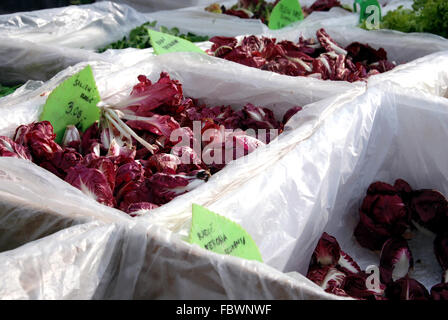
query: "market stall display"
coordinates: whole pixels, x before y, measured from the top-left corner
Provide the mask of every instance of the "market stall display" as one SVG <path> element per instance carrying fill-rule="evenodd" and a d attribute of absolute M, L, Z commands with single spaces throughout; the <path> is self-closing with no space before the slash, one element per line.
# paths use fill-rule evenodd
<path fill-rule="evenodd" d="M 160 123 L 165 129 L 154 122 L 152 127 L 146 127 L 150 130 L 143 135 L 150 140 L 150 150 L 153 144 L 162 152 L 164 144 L 170 145 L 164 135 L 168 134 L 177 127 L 176 123 L 183 123 L 183 126 L 188 126 L 188 118 L 182 108 L 193 108 L 188 116 L 200 120 L 203 116 L 212 117 L 219 122 L 219 112 L 214 115 L 217 110 L 227 111 L 224 115 L 235 110 L 232 126 L 247 117 L 244 108 L 249 102 L 255 107 L 245 107 L 248 112 L 257 106 L 263 106 L 273 111 L 272 117 L 282 122 L 287 111 L 299 105 L 304 105 L 351 89 L 357 91 L 362 89 L 362 85 L 339 83 L 335 85 L 320 85 L 318 80 L 311 81 L 300 78 L 285 78 L 279 75 L 273 76 L 254 69 L 244 70 L 240 65 L 231 63 L 227 61 L 213 58 L 203 54 L 185 53 L 175 53 L 158 56 L 153 56 L 131 68 L 119 68 L 103 62 L 91 62 L 100 96 L 106 98 L 107 104 L 113 106 L 132 105 L 130 94 L 137 81 L 136 75 L 143 74 L 154 83 L 154 87 L 141 77 L 143 82 L 137 86 L 137 90 L 148 88 L 150 93 L 157 89 L 165 89 L 167 99 L 160 108 L 162 115 L 152 115 L 152 120 L 169 120 L 168 122 Z M 3 113 L 10 115 L 0 120 L 0 135 L 13 139 L 18 125 L 27 125 L 38 121 L 47 98 L 54 88 L 64 80 L 83 69 L 88 64 L 82 63 L 73 68 L 65 70 L 46 83 L 20 92 L 8 98 L 2 105 Z M 62 225 L 73 224 L 73 221 L 95 219 L 96 215 L 92 216 L 78 212 L 74 215 L 59 216 L 56 212 L 61 210 L 52 210 L 50 214 L 39 219 L 29 226 L 34 227 L 25 234 L 10 226 L 17 224 L 21 225 L 26 224 L 30 217 L 25 209 L 23 220 L 14 214 L 14 209 L 3 210 L 2 225 L 10 225 L 0 236 L 4 237 L 3 246 L 9 248 L 13 248 L 29 237 L 28 241 L 40 235 L 46 235 Z M 205 174 L 202 179 L 197 180 L 192 186 L 207 190 L 204 194 L 217 192 L 226 185 L 226 178 L 231 180 L 244 175 L 223 174 L 219 172 L 205 181 L 209 174 Z M 56 179 L 58 184 L 71 186 L 55 175 L 33 164 L 27 160 L 23 165 L 23 171 L 27 167 L 43 170 L 49 175 L 46 179 Z M 171 108 L 166 104 L 170 101 L 179 103 L 181 113 L 175 119 L 163 113 L 169 112 L 175 112 L 177 108 Z M 163 207 L 175 203 L 177 198 L 158 208 L 153 207 L 152 213 L 158 210 L 162 212 L 173 210 L 177 211 L 176 206 L 172 209 Z M 140 152 L 145 160 L 150 157 L 151 152 L 144 147 L 139 146 Z M 161 83 L 156 84 L 164 70 L 174 78 L 164 84 L 168 78 L 164 76 Z M 4 201 L 9 207 L 14 206 L 14 197 L 5 197 Z M 48 163 L 43 166 L 55 173 L 60 172 Z M 123 212 L 114 210 L 106 220 L 120 212 L 120 216 L 128 216 Z M 257 121 L 248 122 L 246 128 L 259 126 Z M 85 141 L 90 147 L 95 147 L 94 140 L 90 141 L 86 137 Z M 208 109 L 203 106 L 219 106 L 206 115 Z M 184 99 L 183 95 L 198 99 L 199 104 L 189 99 Z M 35 206 L 31 202 L 30 206 L 33 210 L 46 211 Z M 60 147 L 54 142 L 47 141 L 58 151 Z M 9 161 L 13 161 L 13 157 L 4 157 L 0 160 Z M 108 151 L 100 149 L 100 156 L 105 156 Z M 250 139 L 258 143 L 256 138 L 240 136 L 244 139 Z M 215 144 L 209 151 L 213 151 L 219 145 Z M 85 195 L 85 198 L 96 202 L 93 198 Z M 245 154 L 244 142 L 242 152 L 239 156 Z M 159 141 L 152 141 L 153 134 Z M 170 92 L 171 84 L 176 91 Z M 232 160 L 223 170 L 232 165 Z M 293 91 L 300 86 L 303 90 Z M 146 99 L 146 103 L 155 103 L 150 100 Z M 183 96 L 178 94 L 181 87 Z M 277 157 L 273 152 L 269 157 Z M 66 156 L 77 155 L 72 152 Z M 144 117 L 149 118 L 151 111 Z M 142 98 L 146 98 L 144 89 Z M 254 118 L 258 116 L 257 112 L 253 114 Z M 141 133 L 145 132 L 134 126 Z M 186 196 L 195 189 L 181 196 Z M 253 72 L 262 74 L 254 76 Z M 210 171 L 218 171 L 218 167 Z M 91 153 L 85 150 L 83 154 Z M 206 150 L 201 148 L 200 153 Z M 176 57 L 175 62 L 171 57 Z M 182 190 L 174 189 L 173 192 Z M 220 74 L 215 72 L 221 70 Z M 19 202 L 22 207 L 23 202 Z M 281 133 L 278 138 L 282 137 Z"/>
<path fill-rule="evenodd" d="M 8 45 L 0 47 L 0 281 L 0 299 L 263 299 L 334 300 L 448 300 L 448 178 L 446 141 L 448 136 L 448 41 L 443 33 L 443 19 L 427 17 L 438 4 L 443 17 L 443 5 L 437 1 L 403 0 L 380 1 L 385 24 L 403 22 L 404 15 L 412 15 L 412 30 L 363 30 L 358 13 L 352 12 L 353 1 L 300 1 L 305 18 L 275 30 L 268 27 L 271 13 L 278 1 L 230 1 L 192 1 L 183 8 L 167 2 L 164 6 L 174 10 L 154 11 L 147 2 L 146 9 L 108 2 L 0 16 L 1 41 Z M 221 250 L 215 248 L 239 231 L 244 237 Z M 256 255 L 232 250 L 249 242 Z M 222 232 L 216 239 L 197 241 L 217 231 Z"/>

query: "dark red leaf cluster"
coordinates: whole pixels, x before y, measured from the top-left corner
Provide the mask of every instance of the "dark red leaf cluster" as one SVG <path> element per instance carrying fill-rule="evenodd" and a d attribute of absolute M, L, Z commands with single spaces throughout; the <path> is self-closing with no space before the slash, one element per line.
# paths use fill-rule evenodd
<path fill-rule="evenodd" d="M 312 256 L 307 274 L 308 278 L 323 288 L 326 292 L 335 294 L 341 296 L 349 296 L 357 299 L 368 300 L 377 300 L 384 299 L 384 285 L 380 285 L 377 290 L 372 289 L 367 287 L 368 274 L 362 270 L 359 266 L 348 254 L 341 250 L 339 244 L 335 238 L 324 232 L 318 242 Z"/>
<path fill-rule="evenodd" d="M 357 240 L 362 246 L 372 250 L 380 250 L 385 242 L 392 237 L 400 237 L 405 235 L 405 232 L 415 225 L 438 234 L 448 229 L 448 201 L 439 191 L 428 189 L 413 190 L 407 182 L 401 179 L 397 179 L 393 186 L 383 182 L 376 182 L 370 185 L 363 201 L 359 212 L 360 216 L 360 220 L 355 230 L 354 234 Z"/>
<path fill-rule="evenodd" d="M 399 179 L 392 185 L 382 182 L 376 182 L 371 184 L 359 210 L 360 220 L 354 231 L 354 236 L 360 245 L 374 251 L 380 251 L 380 260 L 379 267 L 381 284 L 386 287 L 384 298 L 392 300 L 423 300 L 434 299 L 439 300 L 448 298 L 447 276 L 448 264 L 448 233 L 446 232 L 448 224 L 448 202 L 440 192 L 428 189 L 413 190 L 406 181 Z M 416 280 L 411 278 L 408 274 L 414 265 L 414 260 L 406 239 L 410 236 L 411 232 L 416 226 L 420 229 L 425 229 L 436 234 L 434 242 L 434 252 L 444 272 L 441 283 L 434 286 L 429 294 L 424 286 Z M 314 254 L 327 261 L 335 260 L 338 256 L 327 253 L 334 251 L 336 240 L 328 241 L 329 237 L 327 235 L 322 237 Z M 353 297 L 360 298 L 359 294 L 353 296 L 353 292 L 344 288 L 344 292 Z M 315 264 L 316 260 L 313 254 L 311 265 Z M 355 287 L 362 282 L 354 281 Z"/>
<path fill-rule="evenodd" d="M 307 76 L 324 80 L 344 81 L 353 82 L 366 79 L 370 76 L 388 71 L 394 68 L 395 64 L 387 60 L 387 52 L 382 48 L 377 50 L 366 44 L 354 42 L 345 48 L 338 45 L 323 28 L 316 32 L 317 41 L 313 39 L 305 39 L 301 37 L 297 43 L 285 40 L 278 42 L 274 38 L 246 36 L 239 43 L 236 38 L 228 37 L 214 37 L 210 39 L 213 44 L 209 51 L 211 55 L 251 67 L 291 76 Z"/>
<path fill-rule="evenodd" d="M 302 8 L 303 12 L 307 14 L 310 14 L 315 11 L 329 11 L 331 8 L 336 7 L 341 7 L 341 3 L 337 0 L 316 0 L 311 6 Z"/>
<path fill-rule="evenodd" d="M 15 157 L 30 160 L 61 178 L 104 205 L 117 208 L 133 216 L 139 215 L 141 210 L 150 210 L 162 205 L 206 182 L 212 173 L 219 171 L 229 162 L 250 153 L 260 146 L 270 142 L 276 136 L 270 135 L 265 142 L 257 134 L 249 135 L 246 130 L 253 129 L 276 130 L 277 134 L 282 132 L 284 123 L 276 119 L 270 109 L 248 103 L 238 112 L 227 106 L 207 107 L 190 98 L 184 97 L 181 83 L 176 80 L 171 79 L 167 73 L 162 72 L 158 81 L 154 83 L 141 74 L 138 78 L 139 82 L 133 88 L 126 105 L 121 106 L 123 123 L 154 149 L 148 149 L 132 136 L 132 143 L 123 139 L 120 129 L 110 124 L 105 117 L 90 127 L 81 135 L 74 126 L 68 126 L 61 144 L 56 143 L 52 125 L 47 120 L 17 127 L 14 138 L 0 137 L 0 156 Z M 287 111 L 288 118 L 302 108 L 294 107 L 292 111 Z M 199 129 L 198 136 L 193 132 L 196 123 Z"/>

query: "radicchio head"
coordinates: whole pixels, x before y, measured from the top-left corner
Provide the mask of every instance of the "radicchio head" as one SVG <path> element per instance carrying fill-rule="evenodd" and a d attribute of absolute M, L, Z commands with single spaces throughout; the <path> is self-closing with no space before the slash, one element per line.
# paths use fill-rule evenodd
<path fill-rule="evenodd" d="M 413 222 L 435 233 L 439 233 L 448 229 L 448 201 L 440 192 L 433 190 L 423 189 L 414 191 L 410 204 L 411 215 Z"/>
<path fill-rule="evenodd" d="M 448 271 L 448 232 L 445 232 L 445 233 L 437 235 L 434 241 L 434 249 L 435 255 L 440 265 L 444 271 Z"/>
<path fill-rule="evenodd" d="M 409 225 L 409 216 L 408 211 L 403 201 L 393 186 L 382 182 L 375 182 L 369 186 L 366 197 L 364 199 L 360 211 L 360 220 L 354 232 L 354 234 L 359 244 L 371 250 L 380 250 L 386 240 L 393 236 L 401 236 L 407 229 Z"/>
<path fill-rule="evenodd" d="M 65 180 L 67 182 L 79 189 L 85 194 L 99 202 L 107 206 L 114 207 L 115 205 L 115 201 L 112 190 L 106 177 L 100 170 L 86 167 L 82 165 L 77 165 L 77 166 L 70 168 L 67 173 Z"/>
<path fill-rule="evenodd" d="M 429 300 L 430 296 L 427 290 L 421 283 L 414 279 L 410 278 L 407 276 L 402 278 L 395 281 L 387 286 L 385 293 L 387 298 L 391 300 Z"/>

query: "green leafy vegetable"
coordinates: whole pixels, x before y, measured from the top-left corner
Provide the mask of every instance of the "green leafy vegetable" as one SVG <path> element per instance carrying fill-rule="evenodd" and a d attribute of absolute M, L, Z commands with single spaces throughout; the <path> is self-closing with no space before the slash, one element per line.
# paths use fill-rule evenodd
<path fill-rule="evenodd" d="M 123 39 L 112 43 L 105 47 L 98 50 L 99 53 L 106 51 L 108 49 L 123 49 L 132 47 L 133 48 L 143 49 L 151 47 L 149 34 L 147 33 L 148 28 L 155 29 L 156 21 L 152 22 L 147 22 L 138 27 L 131 30 L 128 37 L 123 37 Z M 185 39 L 192 42 L 197 42 L 209 40 L 209 36 L 199 36 L 189 32 L 186 34 L 181 34 L 178 28 L 169 28 L 161 26 L 159 31 L 165 33 Z"/>
<path fill-rule="evenodd" d="M 412 7 L 412 9 L 406 9 L 401 6 L 395 10 L 388 13 L 383 19 L 381 26 L 382 29 L 390 29 L 405 32 L 424 32 L 436 34 L 443 37 L 448 38 L 448 1 L 444 0 L 414 0 Z"/>
<path fill-rule="evenodd" d="M 4 86 L 0 84 L 0 97 L 3 97 L 8 95 L 12 93 L 18 88 L 22 85 L 21 84 L 14 86 L 10 87 L 6 86 Z"/>

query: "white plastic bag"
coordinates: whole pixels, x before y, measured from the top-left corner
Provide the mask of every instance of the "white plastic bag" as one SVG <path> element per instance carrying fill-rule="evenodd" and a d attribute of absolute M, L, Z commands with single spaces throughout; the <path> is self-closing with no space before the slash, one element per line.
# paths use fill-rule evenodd
<path fill-rule="evenodd" d="M 92 221 L 125 225 L 132 229 L 124 240 L 127 245 L 122 252 L 121 258 L 113 262 L 119 265 L 117 276 L 111 281 L 107 280 L 95 298 L 141 299 L 148 298 L 182 298 L 209 299 L 213 298 L 270 299 L 332 299 L 336 297 L 319 291 L 318 287 L 302 276 L 290 277 L 262 263 L 214 254 L 184 242 L 181 235 L 172 233 L 162 225 L 158 227 L 151 224 L 151 220 L 130 217 L 120 211 L 106 207 L 87 197 L 79 190 L 66 183 L 47 171 L 25 160 L 0 157 L 0 195 L 2 206 L 0 217 L 2 250 L 14 249 L 25 243 L 47 236 L 66 228 Z M 146 74 L 153 80 L 157 79 L 161 70 L 166 71 L 181 82 L 186 95 L 196 97 L 210 105 L 228 104 L 240 108 L 248 101 L 273 108 L 278 118 L 292 106 L 316 101 L 346 91 L 353 92 L 347 96 L 359 94 L 364 90 L 364 85 L 340 83 L 336 86 L 323 84 L 315 79 L 287 77 L 247 68 L 243 70 L 239 65 L 198 54 L 185 53 L 153 57 L 135 67 L 119 71 L 107 70 L 107 64 L 91 62 L 101 97 L 118 94 L 117 99 L 128 94 L 138 74 Z M 12 134 L 17 125 L 36 120 L 48 94 L 61 81 L 84 67 L 82 63 L 59 74 L 47 83 L 29 83 L 31 90 L 24 88 L 0 101 L 2 111 L 6 116 L 0 120 L 0 134 Z M 289 142 L 285 141 L 274 148 L 274 152 L 260 151 L 264 156 L 254 160 L 242 158 L 229 164 L 227 168 L 210 179 L 210 186 L 202 189 L 203 199 L 213 199 L 231 184 L 238 184 L 237 180 L 244 179 L 261 171 L 259 167 L 275 161 L 285 153 Z M 181 196 L 168 205 L 157 209 L 163 218 L 166 212 L 175 215 L 182 208 L 191 208 L 189 197 L 183 202 Z M 316 109 L 314 114 L 301 120 L 303 134 L 310 134 L 317 123 L 320 112 Z M 245 168 L 247 172 L 241 176 L 235 174 L 237 167 L 239 172 Z M 201 278 L 190 270 L 200 268 Z M 172 274 L 182 274 L 181 277 L 172 278 Z M 200 204 L 208 205 L 198 198 Z M 193 295 L 191 288 L 196 288 Z"/>
<path fill-rule="evenodd" d="M 271 108 L 279 120 L 288 109 L 297 105 L 303 105 L 348 91 L 353 90 L 358 93 L 364 89 L 363 83 L 355 84 L 340 83 L 336 85 L 312 79 L 296 77 L 287 77 L 250 68 L 244 68 L 237 64 L 194 53 L 175 53 L 158 56 L 153 56 L 133 67 L 118 71 L 108 64 L 97 62 L 90 62 L 101 98 L 112 97 L 111 102 L 127 97 L 140 74 L 148 75 L 151 80 L 158 80 L 161 71 L 167 71 L 172 78 L 179 80 L 183 87 L 184 95 L 196 98 L 210 106 L 229 105 L 239 109 L 249 102 Z M 8 208 L 14 208 L 0 212 L 0 223 L 4 248 L 12 249 L 25 242 L 36 239 L 70 225 L 95 219 L 106 221 L 113 219 L 129 219 L 126 213 L 100 205 L 83 195 L 80 191 L 32 163 L 9 158 L 0 158 L 1 180 L 6 182 L 0 185 L 0 192 Z M 81 63 L 60 73 L 51 80 L 33 90 L 22 89 L 10 96 L 0 99 L 0 107 L 4 116 L 0 120 L 0 135 L 12 136 L 17 126 L 21 124 L 27 124 L 37 120 L 48 95 L 57 85 L 68 77 L 84 68 L 87 63 Z M 230 169 L 228 176 L 218 174 L 209 181 L 215 181 L 204 189 L 208 190 L 216 182 L 220 189 L 239 176 L 233 176 Z M 177 212 L 178 206 L 162 207 L 154 210 Z M 65 196 L 46 199 L 47 194 L 58 194 L 58 190 L 63 191 Z M 16 215 L 15 207 L 23 207 L 23 215 Z M 77 211 L 79 202 L 84 202 L 83 211 Z M 266 157 L 265 161 L 274 161 L 275 155 Z M 24 227 L 28 230 L 26 234 L 20 232 Z M 61 210 L 65 206 L 71 210 Z M 41 203 L 47 203 L 43 209 Z M 88 204 L 94 205 L 90 210 Z M 57 212 L 65 212 L 61 216 Z M 94 209 L 98 206 L 103 210 Z M 72 195 L 72 200 L 67 202 Z"/>
<path fill-rule="evenodd" d="M 387 73 L 373 77 L 369 80 L 369 84 L 374 84 L 381 83 L 385 81 L 389 81 L 394 83 L 399 86 L 411 89 L 417 89 L 431 93 L 435 95 L 448 98 L 448 51 L 444 51 L 429 55 L 413 61 L 404 65 L 399 66 Z"/>
<path fill-rule="evenodd" d="M 17 249 L 0 253 L 0 300 L 80 300 L 91 299 L 98 294 L 102 286 L 109 283 L 113 275 L 109 268 L 119 261 L 117 255 L 123 236 L 119 228 L 112 224 L 104 225 L 93 222 L 66 229 L 45 238 L 27 244 Z"/>
<path fill-rule="evenodd" d="M 120 39 L 129 33 L 129 31 L 147 21 L 144 15 L 128 6 L 107 1 L 86 5 L 57 8 L 0 15 L 0 28 L 2 36 L 14 39 L 26 40 L 37 44 L 48 45 L 53 45 L 58 47 L 82 49 L 95 49 L 106 45 L 113 41 Z M 3 43 L 4 46 L 9 43 Z"/>
<path fill-rule="evenodd" d="M 231 190 L 215 201 L 208 203 L 208 208 L 241 224 L 251 235 L 259 247 L 265 263 L 285 272 L 297 271 L 305 275 L 314 249 L 323 231 L 336 237 L 342 249 L 353 257 L 364 270 L 370 264 L 379 265 L 379 256 L 357 244 L 353 236 L 353 231 L 359 219 L 358 211 L 368 186 L 375 181 L 393 182 L 399 178 L 406 179 L 414 189 L 431 188 L 448 195 L 448 170 L 445 165 L 448 153 L 444 146 L 448 132 L 448 99 L 409 89 L 403 89 L 390 83 L 369 87 L 366 93 L 350 100 L 336 101 L 326 109 L 327 114 L 310 137 L 298 144 L 278 161 L 259 174 L 247 178 L 243 184 L 233 186 Z M 415 261 L 421 260 L 411 275 L 429 288 L 440 281 L 442 271 L 434 256 L 432 249 L 432 238 L 420 235 L 417 239 L 410 242 Z M 308 110 L 328 105 L 326 100 L 307 106 Z M 188 233 L 190 225 L 186 224 L 176 231 L 183 235 Z"/>
<path fill-rule="evenodd" d="M 291 277 L 260 263 L 215 254 L 190 246 L 164 230 L 152 227 L 147 230 L 121 225 L 92 222 L 71 227 L 13 250 L 0 253 L 0 300 L 49 300 L 132 299 L 309 299 L 336 299 L 332 295 L 320 292 L 315 284 L 299 275 Z"/>

